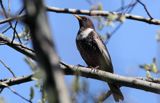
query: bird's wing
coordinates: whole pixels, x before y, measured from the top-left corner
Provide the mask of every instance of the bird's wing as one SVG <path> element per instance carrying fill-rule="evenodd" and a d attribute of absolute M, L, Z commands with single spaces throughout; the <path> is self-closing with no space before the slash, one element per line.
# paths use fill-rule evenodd
<path fill-rule="evenodd" d="M 97 34 L 95 35 L 94 36 L 95 43 L 96 43 L 98 48 L 101 52 L 101 55 L 103 56 L 100 56 L 103 63 L 109 66 L 106 67 L 110 66 L 112 67 L 108 69 L 111 69 L 106 71 L 113 72 L 113 69 L 110 56 L 108 51 L 105 45 L 102 40 L 99 36 L 95 31 L 92 32 Z"/>

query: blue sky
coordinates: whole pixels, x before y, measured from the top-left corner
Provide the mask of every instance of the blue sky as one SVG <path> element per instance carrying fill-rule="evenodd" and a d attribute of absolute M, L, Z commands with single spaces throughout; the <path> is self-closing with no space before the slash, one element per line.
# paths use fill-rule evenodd
<path fill-rule="evenodd" d="M 107 46 L 111 56 L 114 68 L 115 73 L 126 76 L 145 77 L 146 72 L 139 68 L 138 64 L 151 63 L 153 57 L 157 57 L 158 53 L 158 45 L 155 38 L 156 34 L 160 27 L 148 24 L 127 19 L 122 26 L 111 39 L 108 43 Z M 74 16 L 70 14 L 57 13 L 48 13 L 50 26 L 53 34 L 54 34 L 54 39 L 57 47 L 57 51 L 61 59 L 62 60 L 67 63 L 77 65 L 77 64 L 86 65 L 79 54 L 76 48 L 75 40 L 79 27 L 78 22 Z M 14 50 L 5 46 L 0 46 L 0 59 L 4 60 L 13 70 L 17 76 L 26 75 L 32 72 L 30 68 L 24 63 L 22 54 L 18 53 Z M 158 103 L 160 96 L 156 94 L 152 93 L 125 87 L 122 87 L 121 89 L 124 95 L 126 103 Z M 90 5 L 86 1 L 78 0 L 46 0 L 46 4 L 49 6 L 52 6 L 64 8 L 89 9 Z M 155 18 L 160 18 L 160 12 L 159 14 L 160 6 L 160 0 L 154 0 L 154 2 L 151 0 L 143 0 L 151 14 Z M 102 82 L 96 80 L 86 79 L 89 84 L 91 93 L 99 93 L 103 91 L 108 90 L 106 83 Z M 5 89 L 0 95 L 4 97 L 8 103 L 15 103 L 22 100 L 22 103 L 25 103 L 25 101 L 18 97 L 7 89 Z M 99 0 L 103 5 L 104 9 L 110 11 L 115 10 L 120 6 L 120 2 L 116 0 Z M 34 82 L 23 84 L 16 86 L 11 87 L 19 93 L 28 98 L 29 98 L 29 86 L 32 85 L 34 86 Z M 133 11 L 132 14 L 140 15 L 146 17 L 147 17 L 146 13 L 141 5 L 137 5 Z M 0 78 L 11 77 L 10 73 L 0 64 Z M 14 12 L 16 8 L 21 6 L 20 0 L 15 0 L 10 2 Z M 106 28 L 101 31 L 97 31 L 101 34 L 105 34 L 105 30 L 115 29 L 113 27 Z M 40 95 L 38 90 L 36 90 L 36 96 L 33 102 L 36 102 Z M 66 79 L 68 85 L 72 80 L 72 76 L 67 76 Z M 19 31 L 23 28 L 19 27 Z M 8 32 L 7 35 L 12 33 Z M 128 3 L 131 0 L 127 0 Z M 110 99 L 114 99 L 111 96 Z M 131 100 L 129 101 L 126 100 Z"/>

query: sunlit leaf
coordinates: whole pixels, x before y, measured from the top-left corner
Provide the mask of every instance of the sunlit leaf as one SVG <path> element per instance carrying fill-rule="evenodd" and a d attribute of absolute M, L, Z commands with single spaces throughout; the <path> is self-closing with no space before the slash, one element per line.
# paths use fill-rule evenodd
<path fill-rule="evenodd" d="M 144 67 L 144 69 L 150 71 L 151 69 L 150 65 L 149 64 L 145 64 Z"/>
<path fill-rule="evenodd" d="M 148 78 L 152 78 L 152 77 L 149 71 L 146 72 L 146 77 Z"/>
<path fill-rule="evenodd" d="M 100 3 L 98 3 L 98 9 L 96 10 L 103 10 L 103 5 Z"/>
<path fill-rule="evenodd" d="M 157 68 L 156 64 L 153 63 L 151 64 L 152 72 L 157 73 L 158 72 L 158 68 Z"/>

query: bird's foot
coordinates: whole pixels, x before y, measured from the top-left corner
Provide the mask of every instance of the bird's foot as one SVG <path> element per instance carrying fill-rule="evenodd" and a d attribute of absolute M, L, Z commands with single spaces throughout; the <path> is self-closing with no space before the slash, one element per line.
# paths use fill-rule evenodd
<path fill-rule="evenodd" d="M 98 72 L 99 66 L 95 66 L 97 67 L 90 67 L 93 72 Z"/>

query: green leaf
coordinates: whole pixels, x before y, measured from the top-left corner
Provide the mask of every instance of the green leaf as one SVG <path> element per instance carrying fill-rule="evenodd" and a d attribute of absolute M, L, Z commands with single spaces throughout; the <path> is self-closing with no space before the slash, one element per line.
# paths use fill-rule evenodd
<path fill-rule="evenodd" d="M 156 64 L 152 63 L 151 66 L 151 68 L 152 72 L 157 73 L 158 71 Z"/>
<path fill-rule="evenodd" d="M 144 67 L 145 70 L 150 71 L 151 70 L 151 66 L 149 64 L 145 64 Z"/>
<path fill-rule="evenodd" d="M 98 9 L 99 10 L 103 10 L 103 5 L 100 3 L 99 2 L 97 10 Z"/>
<path fill-rule="evenodd" d="M 150 79 L 151 77 L 152 79 L 152 77 L 149 71 L 146 72 L 146 77 Z"/>

